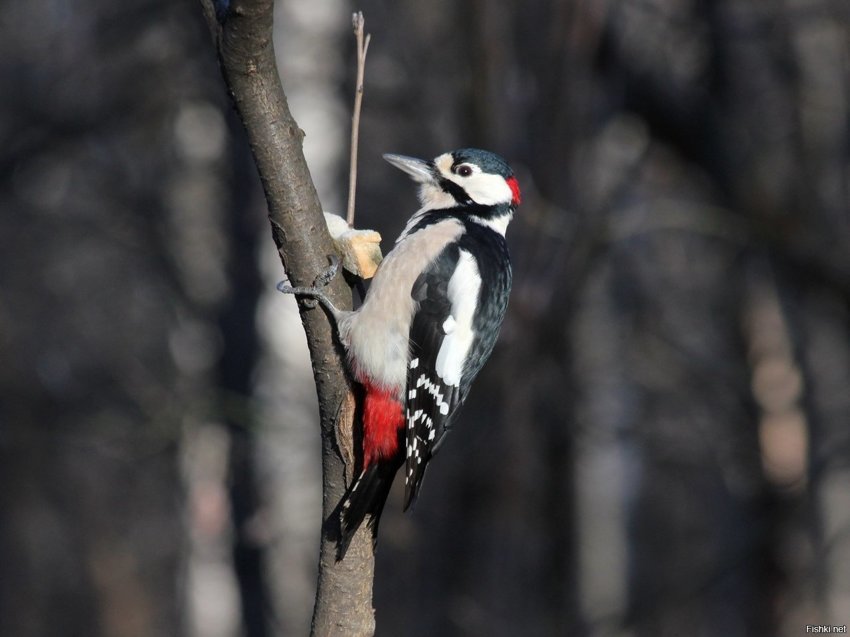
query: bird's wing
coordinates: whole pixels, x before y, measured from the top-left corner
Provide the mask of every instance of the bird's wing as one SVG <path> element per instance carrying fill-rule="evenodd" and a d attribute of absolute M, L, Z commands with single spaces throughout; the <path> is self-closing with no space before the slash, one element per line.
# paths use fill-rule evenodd
<path fill-rule="evenodd" d="M 452 418 L 464 397 L 461 381 L 467 359 L 474 341 L 473 321 L 481 286 L 481 279 L 477 265 L 470 253 L 454 243 L 446 247 L 414 284 L 412 294 L 418 306 L 410 328 L 410 353 L 407 378 L 406 419 L 405 510 L 416 499 L 428 461 L 438 449 L 450 427 Z"/>

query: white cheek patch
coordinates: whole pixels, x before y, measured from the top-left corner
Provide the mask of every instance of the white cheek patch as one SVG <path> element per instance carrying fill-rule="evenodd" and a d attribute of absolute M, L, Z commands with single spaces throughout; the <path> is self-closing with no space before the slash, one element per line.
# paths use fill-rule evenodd
<path fill-rule="evenodd" d="M 481 285 L 481 278 L 476 262 L 469 252 L 461 250 L 457 266 L 448 284 L 447 295 L 452 304 L 450 317 L 444 322 L 444 329 L 447 333 L 444 338 L 436 359 L 435 372 L 447 386 L 459 386 L 465 360 L 473 342 L 474 335 L 472 324 Z"/>
<path fill-rule="evenodd" d="M 503 203 L 510 203 L 513 198 L 513 193 L 506 181 L 501 175 L 483 174 L 474 174 L 466 180 L 464 187 L 471 198 L 477 203 L 483 205 L 493 205 Z"/>
<path fill-rule="evenodd" d="M 513 200 L 513 192 L 504 178 L 500 175 L 477 172 L 466 178 L 450 173 L 444 176 L 464 189 L 468 195 L 475 203 L 485 206 L 509 203 Z"/>

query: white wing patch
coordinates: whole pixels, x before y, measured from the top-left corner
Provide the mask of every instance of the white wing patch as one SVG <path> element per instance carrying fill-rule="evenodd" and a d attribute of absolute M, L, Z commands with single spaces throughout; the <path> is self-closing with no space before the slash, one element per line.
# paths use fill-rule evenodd
<path fill-rule="evenodd" d="M 477 304 L 481 283 L 481 277 L 475 260 L 468 251 L 461 250 L 457 266 L 448 284 L 447 294 L 451 304 L 451 314 L 444 323 L 443 328 L 446 333 L 436 360 L 435 371 L 442 381 L 449 386 L 459 386 L 465 360 L 473 341 L 472 321 Z"/>

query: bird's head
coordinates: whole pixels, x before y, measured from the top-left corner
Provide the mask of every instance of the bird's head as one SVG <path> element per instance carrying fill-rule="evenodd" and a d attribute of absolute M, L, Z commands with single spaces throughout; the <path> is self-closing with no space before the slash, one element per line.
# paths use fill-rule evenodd
<path fill-rule="evenodd" d="M 474 204 L 482 206 L 505 206 L 516 207 L 522 198 L 517 180 L 508 164 L 499 156 L 488 151 L 467 148 L 445 153 L 430 161 L 394 154 L 385 154 L 383 159 L 405 172 L 420 184 L 419 197 L 424 209 L 439 209 Z"/>

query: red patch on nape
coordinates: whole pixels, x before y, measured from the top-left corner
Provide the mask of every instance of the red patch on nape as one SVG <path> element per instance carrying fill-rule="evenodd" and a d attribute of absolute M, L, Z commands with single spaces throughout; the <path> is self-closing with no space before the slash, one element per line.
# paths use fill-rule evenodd
<path fill-rule="evenodd" d="M 506 182 L 510 188 L 512 192 L 512 205 L 516 206 L 521 203 L 521 194 L 519 185 L 516 177 L 512 176 L 506 179 Z"/>
<path fill-rule="evenodd" d="M 364 386 L 366 390 L 363 417 L 363 435 L 364 469 L 368 467 L 372 462 L 394 456 L 398 449 L 398 429 L 404 425 L 403 405 L 397 400 L 396 393 L 366 382 Z"/>

